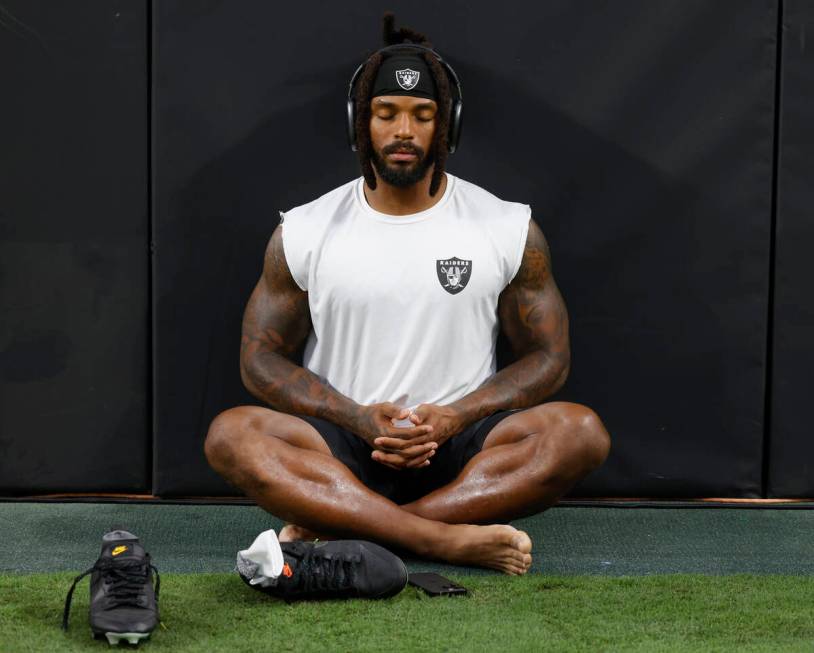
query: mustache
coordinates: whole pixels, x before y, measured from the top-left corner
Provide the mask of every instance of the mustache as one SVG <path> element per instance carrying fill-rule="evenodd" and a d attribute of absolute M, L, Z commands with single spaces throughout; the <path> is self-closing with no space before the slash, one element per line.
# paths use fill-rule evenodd
<path fill-rule="evenodd" d="M 386 156 L 393 153 L 400 152 L 407 152 L 415 155 L 420 159 L 424 158 L 425 153 L 423 149 L 409 142 L 396 142 L 387 145 L 382 148 L 382 156 Z"/>

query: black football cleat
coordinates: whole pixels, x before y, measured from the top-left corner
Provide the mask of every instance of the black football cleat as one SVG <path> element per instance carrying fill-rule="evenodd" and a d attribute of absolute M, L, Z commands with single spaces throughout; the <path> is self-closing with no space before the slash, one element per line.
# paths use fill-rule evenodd
<path fill-rule="evenodd" d="M 111 645 L 124 641 L 136 645 L 142 640 L 148 638 L 158 623 L 159 615 L 157 606 L 160 586 L 160 578 L 157 570 L 151 563 L 150 557 L 134 534 L 123 530 L 114 530 L 103 535 L 101 553 L 94 566 L 75 578 L 66 598 L 62 627 L 67 630 L 72 595 L 78 582 L 90 573 L 90 625 L 94 638 L 104 635 Z M 152 572 L 155 572 L 155 588 L 152 582 Z"/>
<path fill-rule="evenodd" d="M 282 554 L 282 567 L 273 571 L 274 578 L 268 575 L 269 569 L 247 557 L 257 545 L 238 554 L 237 571 L 245 583 L 254 589 L 289 602 L 304 599 L 362 598 L 378 599 L 391 597 L 400 592 L 407 585 L 408 575 L 406 567 L 400 558 L 384 548 L 371 542 L 356 540 L 341 540 L 312 543 L 299 541 L 278 543 L 276 536 L 270 538 Z M 275 552 L 265 560 L 277 559 L 279 568 L 279 553 Z"/>

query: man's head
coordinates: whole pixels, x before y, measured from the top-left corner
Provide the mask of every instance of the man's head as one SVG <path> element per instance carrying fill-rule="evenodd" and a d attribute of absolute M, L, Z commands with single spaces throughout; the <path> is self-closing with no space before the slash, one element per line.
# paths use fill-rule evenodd
<path fill-rule="evenodd" d="M 376 96 L 371 101 L 371 116 L 370 123 L 371 161 L 380 179 L 389 184 L 402 188 L 411 186 L 425 177 L 434 160 L 433 144 L 436 126 L 437 103 L 432 100 L 418 97 L 402 96 Z"/>
<path fill-rule="evenodd" d="M 442 181 L 447 154 L 451 99 L 449 79 L 442 66 L 433 54 L 412 49 L 399 50 L 386 56 L 378 53 L 369 59 L 355 86 L 355 126 L 358 152 L 364 177 L 369 187 L 375 189 L 378 182 L 374 170 L 384 182 L 399 187 L 408 187 L 420 181 L 433 168 L 429 194 L 434 196 Z M 431 48 L 426 37 L 408 28 L 394 31 L 392 14 L 386 14 L 384 21 L 385 46 L 412 42 Z"/>

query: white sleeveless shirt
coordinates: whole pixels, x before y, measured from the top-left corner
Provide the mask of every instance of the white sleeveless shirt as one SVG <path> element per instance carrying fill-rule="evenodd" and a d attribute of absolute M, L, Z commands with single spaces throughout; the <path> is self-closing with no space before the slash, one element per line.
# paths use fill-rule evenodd
<path fill-rule="evenodd" d="M 428 210 L 398 217 L 376 211 L 366 201 L 361 176 L 309 203 L 281 213 L 284 253 L 293 278 L 301 289 L 307 291 L 313 328 L 305 349 L 303 365 L 326 383 L 362 405 L 388 401 L 410 408 L 422 403 L 450 404 L 477 388 L 496 372 L 497 305 L 499 295 L 514 277 L 522 260 L 530 216 L 529 205 L 503 201 L 482 188 L 447 173 L 447 186 L 441 199 Z"/>

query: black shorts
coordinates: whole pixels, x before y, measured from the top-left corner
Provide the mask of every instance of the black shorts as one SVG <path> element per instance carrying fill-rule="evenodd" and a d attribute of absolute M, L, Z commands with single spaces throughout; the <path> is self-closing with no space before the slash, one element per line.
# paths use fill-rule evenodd
<path fill-rule="evenodd" d="M 449 483 L 457 476 L 470 459 L 480 452 L 487 435 L 502 419 L 521 409 L 499 411 L 475 422 L 458 434 L 450 438 L 439 448 L 431 459 L 431 464 L 425 468 L 395 470 L 371 459 L 372 448 L 360 437 L 324 419 L 302 415 L 295 415 L 310 424 L 319 432 L 329 447 L 333 456 L 347 466 L 356 477 L 368 488 L 400 505 L 412 502 Z"/>

